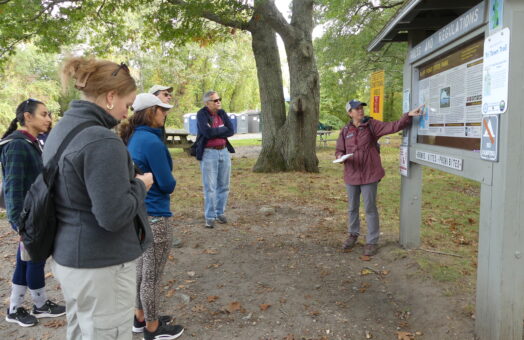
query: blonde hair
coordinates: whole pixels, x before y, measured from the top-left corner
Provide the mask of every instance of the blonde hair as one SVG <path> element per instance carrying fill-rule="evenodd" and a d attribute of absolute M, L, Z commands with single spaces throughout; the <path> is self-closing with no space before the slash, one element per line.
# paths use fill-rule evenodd
<path fill-rule="evenodd" d="M 94 58 L 74 57 L 64 61 L 61 73 L 62 86 L 66 88 L 70 85 L 71 80 L 75 80 L 75 87 L 85 94 L 86 97 L 97 98 L 102 95 L 111 91 L 115 91 L 120 96 L 128 94 L 136 89 L 136 84 L 134 79 L 132 78 L 126 65 L 124 64 L 119 65 L 113 62 L 105 60 L 98 60 Z"/>

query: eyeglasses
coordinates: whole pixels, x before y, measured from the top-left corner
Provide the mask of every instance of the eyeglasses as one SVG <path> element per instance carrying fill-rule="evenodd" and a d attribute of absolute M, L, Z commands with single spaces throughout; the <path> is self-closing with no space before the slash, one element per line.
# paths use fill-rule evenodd
<path fill-rule="evenodd" d="M 117 75 L 121 69 L 123 69 L 129 74 L 130 72 L 128 66 L 124 63 L 123 62 L 119 65 L 118 69 L 117 69 L 110 75 L 114 76 L 118 76 Z"/>
<path fill-rule="evenodd" d="M 212 100 L 214 99 L 208 100 L 213 102 L 216 103 L 221 102 L 221 98 L 217 98 L 217 99 Z"/>

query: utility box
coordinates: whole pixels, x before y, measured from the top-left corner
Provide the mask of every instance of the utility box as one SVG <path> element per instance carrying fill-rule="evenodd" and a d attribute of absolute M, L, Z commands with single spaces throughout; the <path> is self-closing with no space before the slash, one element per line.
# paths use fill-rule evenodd
<path fill-rule="evenodd" d="M 248 132 L 251 133 L 259 133 L 260 131 L 260 112 L 255 112 L 253 113 L 248 113 Z"/>

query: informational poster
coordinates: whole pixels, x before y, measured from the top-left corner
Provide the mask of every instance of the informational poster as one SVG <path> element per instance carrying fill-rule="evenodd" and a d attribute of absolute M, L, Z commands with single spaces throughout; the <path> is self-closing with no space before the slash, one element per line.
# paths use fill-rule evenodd
<path fill-rule="evenodd" d="M 489 0 L 489 25 L 488 23 L 490 33 L 491 33 L 501 28 L 503 24 L 503 8 L 504 0 Z"/>
<path fill-rule="evenodd" d="M 491 35 L 485 39 L 484 50 L 483 79 L 482 113 L 486 115 L 503 113 L 507 110 L 508 96 L 509 60 L 510 34 L 509 28 L 505 28 Z"/>
<path fill-rule="evenodd" d="M 482 114 L 481 110 L 482 98 L 483 40 L 478 40 L 463 47 L 458 50 L 420 67 L 419 72 L 418 95 L 418 104 L 423 106 L 423 115 L 419 118 L 418 136 L 443 137 L 443 144 L 431 143 L 435 144 L 461 148 L 478 149 L 479 139 L 481 135 L 481 126 Z M 419 142 L 435 141 L 435 138 L 418 138 Z"/>
<path fill-rule="evenodd" d="M 377 120 L 383 121 L 384 87 L 385 73 L 384 70 L 372 73 L 371 78 L 370 84 L 371 90 L 371 96 L 369 106 L 370 104 L 370 116 Z"/>
<path fill-rule="evenodd" d="M 408 177 L 409 173 L 408 167 L 409 163 L 409 156 L 408 146 L 401 145 L 403 146 L 400 146 L 399 163 L 399 167 L 400 173 L 402 176 Z"/>
<path fill-rule="evenodd" d="M 495 162 L 498 161 L 498 151 L 499 129 L 499 115 L 487 115 L 483 117 L 482 128 L 481 146 L 480 155 L 482 159 Z"/>

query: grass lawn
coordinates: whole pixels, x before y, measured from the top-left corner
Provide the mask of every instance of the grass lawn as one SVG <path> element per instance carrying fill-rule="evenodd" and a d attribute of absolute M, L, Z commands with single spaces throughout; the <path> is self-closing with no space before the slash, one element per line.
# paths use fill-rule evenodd
<path fill-rule="evenodd" d="M 399 256 L 414 256 L 420 267 L 420 273 L 432 279 L 442 282 L 454 283 L 448 293 L 452 295 L 454 290 L 470 291 L 475 288 L 478 238 L 478 228 L 480 197 L 480 187 L 478 183 L 425 167 L 423 174 L 423 207 L 421 233 L 422 243 L 421 248 L 456 254 L 461 257 L 438 255 L 420 250 L 410 251 L 399 250 Z M 347 200 L 342 177 L 342 165 L 332 163 L 334 151 L 334 142 L 329 142 L 327 147 L 319 147 L 317 151 L 320 173 L 285 173 L 267 174 L 253 173 L 251 170 L 257 160 L 253 158 L 237 158 L 233 160 L 231 202 L 241 201 L 248 205 L 259 206 L 266 204 L 285 204 L 302 205 L 314 211 L 328 211 L 332 217 L 318 226 L 318 231 L 335 242 L 339 242 L 346 229 L 346 210 Z M 382 141 L 381 155 L 386 174 L 379 186 L 379 197 L 378 201 L 381 223 L 382 241 L 398 241 L 399 227 L 399 212 L 400 178 L 398 171 L 398 146 L 401 139 L 396 135 L 391 137 L 388 144 Z M 174 199 L 176 209 L 180 214 L 189 216 L 199 210 L 202 202 L 200 174 L 197 160 L 182 153 L 174 153 L 175 174 L 179 184 L 175 194 L 183 200 Z M 233 146 L 257 145 L 258 140 L 235 140 Z M 365 216 L 361 207 L 361 218 Z"/>

